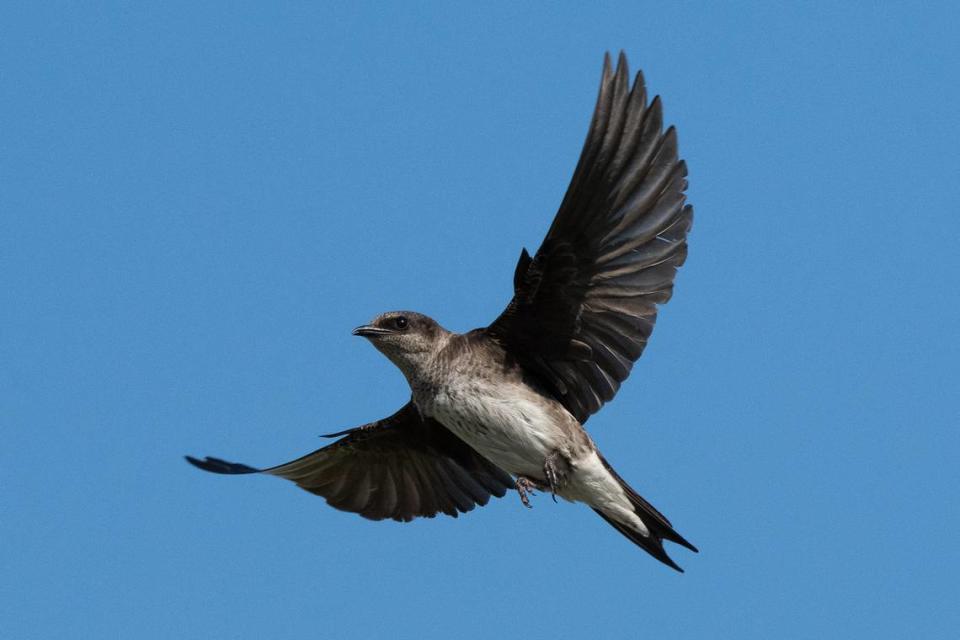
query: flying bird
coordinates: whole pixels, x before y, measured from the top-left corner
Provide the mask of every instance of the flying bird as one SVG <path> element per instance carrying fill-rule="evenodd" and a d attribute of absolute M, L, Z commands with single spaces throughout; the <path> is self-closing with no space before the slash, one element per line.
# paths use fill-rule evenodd
<path fill-rule="evenodd" d="M 668 566 L 683 571 L 664 551 L 664 540 L 698 551 L 673 528 L 670 521 L 625 482 L 603 456 L 582 425 L 615 395 L 650 338 L 659 306 L 670 299 L 676 272 L 685 260 L 693 210 L 685 201 L 687 166 L 679 159 L 675 128 L 663 129 L 660 97 L 648 102 L 641 72 L 631 84 L 626 58 L 621 52 L 615 72 L 606 54 L 599 92 L 586 140 L 567 192 L 539 250 L 531 257 L 524 248 L 514 269 L 512 301 L 491 325 L 462 334 L 449 331 L 428 316 L 408 311 L 385 312 L 352 332 L 365 338 L 400 369 L 411 387 L 411 400 L 388 418 L 329 435 L 340 440 L 291 462 L 262 470 L 210 457 L 186 459 L 200 469 L 223 474 L 264 473 L 285 478 L 326 499 L 331 506 L 375 520 L 407 521 L 440 513 L 455 517 L 515 489 L 526 507 L 534 489 L 589 506 L 620 533 Z"/>

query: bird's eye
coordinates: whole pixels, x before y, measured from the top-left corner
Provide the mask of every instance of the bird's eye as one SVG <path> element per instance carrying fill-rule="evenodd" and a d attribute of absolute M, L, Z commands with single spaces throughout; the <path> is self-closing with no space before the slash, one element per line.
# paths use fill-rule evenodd
<path fill-rule="evenodd" d="M 403 330 L 407 328 L 409 323 L 407 318 L 403 316 L 399 316 L 394 319 L 394 324 L 397 329 Z"/>

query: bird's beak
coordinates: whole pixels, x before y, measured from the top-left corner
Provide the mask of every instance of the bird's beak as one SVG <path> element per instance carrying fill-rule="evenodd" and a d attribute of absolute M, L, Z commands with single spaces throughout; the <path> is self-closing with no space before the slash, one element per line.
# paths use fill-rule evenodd
<path fill-rule="evenodd" d="M 352 331 L 352 335 L 366 337 L 372 337 L 380 335 L 394 333 L 387 329 L 382 328 L 370 325 L 364 325 L 356 328 Z"/>

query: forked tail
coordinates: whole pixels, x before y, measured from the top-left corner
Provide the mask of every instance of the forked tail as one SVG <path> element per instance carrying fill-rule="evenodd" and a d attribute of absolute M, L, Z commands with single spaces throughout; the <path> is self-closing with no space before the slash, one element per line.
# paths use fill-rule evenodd
<path fill-rule="evenodd" d="M 626 537 L 665 564 L 682 573 L 683 569 L 676 564 L 665 552 L 662 541 L 667 540 L 678 544 L 694 552 L 698 552 L 697 548 L 675 531 L 668 519 L 628 485 L 604 459 L 600 456 L 601 461 L 615 480 L 619 483 L 629 500 L 636 516 L 640 518 L 648 530 L 646 534 L 618 521 L 611 516 L 598 509 L 594 509 L 599 515 Z"/>

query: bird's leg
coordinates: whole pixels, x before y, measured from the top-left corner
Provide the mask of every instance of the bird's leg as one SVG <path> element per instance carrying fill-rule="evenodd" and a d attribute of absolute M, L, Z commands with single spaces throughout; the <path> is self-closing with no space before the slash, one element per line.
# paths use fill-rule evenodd
<path fill-rule="evenodd" d="M 541 485 L 535 481 L 528 477 L 520 475 L 516 479 L 516 488 L 523 504 L 528 508 L 532 508 L 528 496 L 533 495 L 534 489 L 541 489 Z"/>
<path fill-rule="evenodd" d="M 571 470 L 570 462 L 562 455 L 560 451 L 554 451 L 545 458 L 544 467 L 544 473 L 554 502 L 556 502 L 556 494 L 564 485 Z"/>

